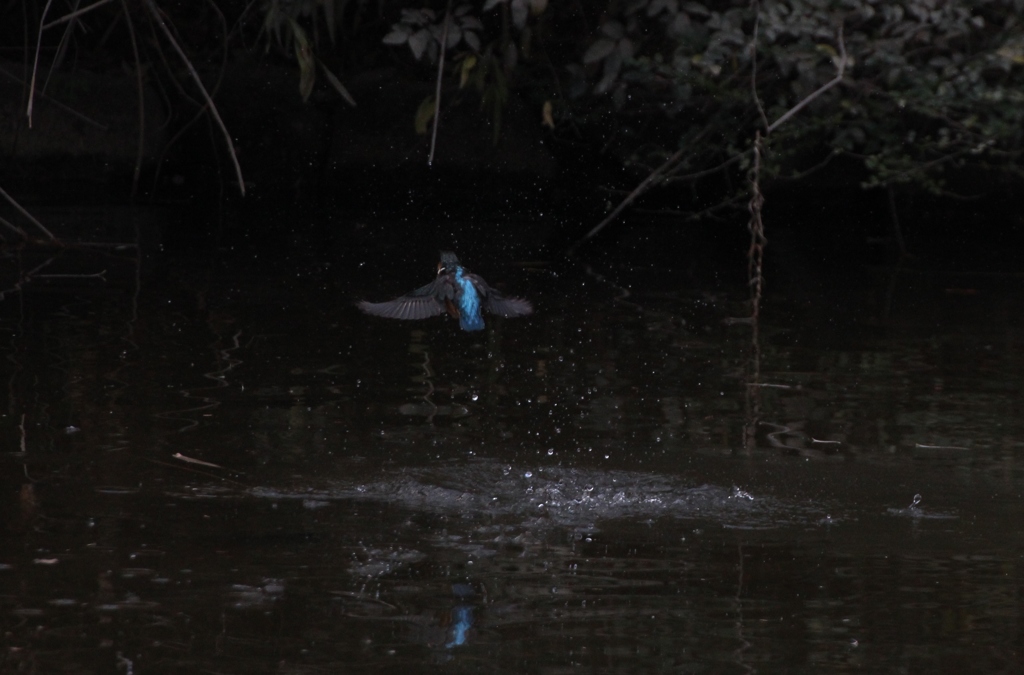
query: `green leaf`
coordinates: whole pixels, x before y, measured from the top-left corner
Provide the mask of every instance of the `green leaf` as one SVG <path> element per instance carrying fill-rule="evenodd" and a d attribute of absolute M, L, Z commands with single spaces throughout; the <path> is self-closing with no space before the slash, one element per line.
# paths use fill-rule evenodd
<path fill-rule="evenodd" d="M 300 78 L 299 89 L 303 102 L 307 101 L 312 92 L 316 80 L 315 58 L 307 36 L 303 28 L 293 19 L 289 16 L 288 21 L 293 33 L 295 54 L 300 68 Z"/>
<path fill-rule="evenodd" d="M 435 110 L 435 100 L 433 95 L 429 95 L 420 104 L 417 111 L 414 122 L 415 130 L 418 135 L 426 135 L 430 121 L 433 119 Z"/>
<path fill-rule="evenodd" d="M 460 70 L 460 79 L 459 88 L 463 89 L 469 80 L 471 73 L 477 62 L 477 57 L 473 55 L 468 55 L 462 62 Z"/>

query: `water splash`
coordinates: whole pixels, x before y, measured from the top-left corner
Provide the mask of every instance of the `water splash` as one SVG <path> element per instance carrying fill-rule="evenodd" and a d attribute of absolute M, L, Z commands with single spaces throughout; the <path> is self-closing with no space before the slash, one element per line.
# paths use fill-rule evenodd
<path fill-rule="evenodd" d="M 921 493 L 917 493 L 913 496 L 911 504 L 904 508 L 891 508 L 887 509 L 887 514 L 892 515 L 917 519 L 955 519 L 960 517 L 955 513 L 944 512 L 925 510 L 919 506 L 923 499 Z"/>
<path fill-rule="evenodd" d="M 561 467 L 512 467 L 487 460 L 472 463 L 413 469 L 372 482 L 335 481 L 323 485 L 293 489 L 269 486 L 252 489 L 249 494 L 261 498 L 328 502 L 352 500 L 382 502 L 418 511 L 486 520 L 498 519 L 510 525 L 534 522 L 538 518 L 550 525 L 591 532 L 599 522 L 617 519 L 653 520 L 663 518 L 714 520 L 725 527 L 763 529 L 793 525 L 818 526 L 825 510 L 816 504 L 790 502 L 767 495 L 755 495 L 737 488 L 706 484 L 694 485 L 677 476 L 631 471 L 614 471 Z"/>

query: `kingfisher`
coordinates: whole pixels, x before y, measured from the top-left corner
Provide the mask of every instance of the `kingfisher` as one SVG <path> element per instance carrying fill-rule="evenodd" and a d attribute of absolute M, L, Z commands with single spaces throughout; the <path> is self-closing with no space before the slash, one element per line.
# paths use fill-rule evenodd
<path fill-rule="evenodd" d="M 484 329 L 482 310 L 504 317 L 516 317 L 531 314 L 533 310 L 531 303 L 526 299 L 506 297 L 487 284 L 485 280 L 463 267 L 454 252 L 441 251 L 435 279 L 430 283 L 407 294 L 386 302 L 376 303 L 361 301 L 357 306 L 365 313 L 382 317 L 407 320 L 423 319 L 446 313 L 459 320 L 461 328 L 466 331 L 475 331 Z"/>

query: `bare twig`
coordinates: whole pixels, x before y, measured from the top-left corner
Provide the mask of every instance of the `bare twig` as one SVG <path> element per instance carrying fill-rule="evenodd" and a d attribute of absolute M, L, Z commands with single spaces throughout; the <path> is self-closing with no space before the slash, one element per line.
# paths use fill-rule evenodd
<path fill-rule="evenodd" d="M 442 33 L 435 91 L 434 114 L 430 149 L 428 157 L 428 166 L 432 166 L 436 145 L 436 141 L 439 122 L 443 71 L 445 59 L 447 42 L 447 38 L 451 17 L 451 0 L 448 0 Z"/>
<path fill-rule="evenodd" d="M 245 184 L 241 169 L 231 137 L 217 109 L 193 65 L 184 52 L 165 23 L 153 0 L 145 0 L 145 4 L 152 16 L 154 21 L 186 66 L 191 77 L 200 90 L 209 108 L 211 113 L 222 133 L 234 166 L 240 192 L 244 197 L 245 191 Z"/>
<path fill-rule="evenodd" d="M 229 30 L 226 18 L 215 0 L 208 0 L 208 3 L 212 10 L 218 17 L 220 22 L 223 35 L 222 46 L 221 62 L 216 85 L 213 87 L 214 93 L 219 89 L 227 67 L 227 62 L 229 55 L 229 45 L 228 41 L 229 35 Z"/>
<path fill-rule="evenodd" d="M 247 50 L 250 47 L 244 43 L 244 39 L 245 35 L 243 30 L 244 22 L 248 14 L 257 4 L 257 0 L 250 0 L 242 11 L 238 15 L 233 24 L 230 28 L 226 37 L 228 39 L 237 32 L 239 36 L 242 48 Z"/>
<path fill-rule="evenodd" d="M 752 5 L 755 15 L 755 20 L 753 30 L 753 34 L 750 48 L 751 54 L 751 85 L 752 97 L 756 106 L 765 130 L 769 129 L 769 125 L 766 114 L 757 92 L 757 47 L 759 28 L 759 23 L 760 9 L 758 0 L 753 0 Z"/>
<path fill-rule="evenodd" d="M 720 212 L 741 208 L 741 198 L 735 196 L 707 208 L 696 211 L 688 212 L 675 209 L 656 209 L 638 208 L 634 209 L 634 213 L 642 215 L 679 218 L 681 223 L 697 222 L 705 218 L 711 218 L 719 222 L 727 222 L 726 218 L 716 215 Z"/>
<path fill-rule="evenodd" d="M 0 224 L 9 229 L 23 239 L 28 239 L 27 234 L 24 230 L 3 218 L 0 218 Z"/>
<path fill-rule="evenodd" d="M 4 300 L 7 294 L 13 292 L 21 292 L 25 283 L 29 282 L 34 278 L 35 274 L 55 261 L 57 256 L 53 255 L 42 263 L 20 277 L 20 279 L 12 286 L 4 290 L 0 291 L 0 300 Z"/>
<path fill-rule="evenodd" d="M 99 0 L 92 4 L 80 9 L 76 10 L 65 15 L 60 18 L 45 24 L 41 26 L 41 31 L 70 21 L 88 12 L 112 1 L 113 0 Z"/>
<path fill-rule="evenodd" d="M 201 109 L 197 116 L 201 115 L 203 110 L 205 110 L 205 103 L 198 100 L 183 88 L 177 77 L 172 76 L 175 70 L 168 61 L 168 56 L 165 52 L 153 21 L 149 21 L 147 24 L 151 36 L 151 40 L 149 44 L 155 51 L 165 71 L 171 75 L 168 79 L 173 88 L 183 100 L 192 104 Z M 169 96 L 165 90 L 164 95 L 165 102 L 170 108 Z M 161 83 L 160 78 L 155 78 L 156 83 Z"/>
<path fill-rule="evenodd" d="M 46 16 L 52 3 L 52 0 L 47 0 L 40 19 L 40 29 L 37 36 L 37 40 L 36 51 L 33 66 L 28 98 L 27 111 L 28 125 L 31 130 L 32 127 L 33 113 L 34 95 L 40 55 L 41 50 L 42 32 L 42 26 Z"/>
<path fill-rule="evenodd" d="M 707 169 L 678 176 L 674 174 L 680 167 L 665 172 L 666 182 L 692 181 L 718 172 L 742 159 L 746 155 L 746 151 L 734 155 L 716 166 Z"/>
<path fill-rule="evenodd" d="M 37 94 L 40 99 L 46 100 L 53 105 L 58 107 L 84 122 L 105 132 L 110 130 L 108 126 L 90 118 L 48 95 L 44 92 L 38 92 Z M 25 81 L 4 68 L 0 68 L 0 74 L 12 81 L 25 86 Z"/>
<path fill-rule="evenodd" d="M 734 196 L 707 208 L 686 215 L 684 222 L 695 222 L 708 217 L 714 218 L 721 222 L 725 222 L 725 219 L 716 215 L 721 211 L 727 211 L 731 209 L 738 209 L 742 207 L 742 197 L 738 196 Z"/>
<path fill-rule="evenodd" d="M 749 223 L 749 229 L 751 233 L 751 242 L 748 251 L 748 276 L 751 286 L 752 309 L 751 318 L 756 328 L 763 288 L 763 260 L 764 248 L 767 242 L 764 233 L 764 226 L 762 216 L 762 209 L 764 202 L 759 183 L 762 149 L 762 139 L 760 129 L 755 134 L 755 139 L 753 147 L 754 160 L 751 172 L 751 198 L 748 205 L 751 216 Z"/>
<path fill-rule="evenodd" d="M 139 128 L 137 148 L 130 199 L 134 202 L 137 195 L 145 141 L 145 126 L 144 93 L 141 61 L 138 49 L 135 31 L 126 0 L 121 0 L 122 7 L 128 30 L 135 63 L 136 80 L 138 99 L 138 120 Z"/>
<path fill-rule="evenodd" d="M 682 157 L 687 148 L 681 148 L 660 166 L 652 172 L 601 222 L 570 247 L 569 252 L 572 253 L 582 243 L 594 237 L 638 197 L 642 194 L 663 174 Z"/>
<path fill-rule="evenodd" d="M 820 162 L 802 171 L 786 176 L 777 176 L 773 179 L 777 182 L 795 181 L 800 180 L 818 171 L 823 168 L 833 160 L 845 152 L 837 148 L 831 152 Z"/>
<path fill-rule="evenodd" d="M 658 180 L 669 174 L 672 170 L 673 165 L 677 164 L 690 146 L 694 145 L 704 137 L 709 131 L 711 127 L 707 127 L 695 136 L 688 144 L 678 150 L 651 173 L 631 192 L 623 200 L 607 217 L 585 235 L 570 246 L 567 253 L 571 254 L 582 244 L 595 236 L 610 223 L 626 208 L 645 192 Z M 724 166 L 741 157 L 738 155 L 721 166 Z M 683 180 L 682 176 L 676 180 Z M 722 167 L 716 167 L 716 171 Z"/>
<path fill-rule="evenodd" d="M 79 23 L 77 18 L 72 17 L 65 25 L 52 58 L 44 80 L 40 89 L 44 92 L 48 91 L 50 80 L 58 70 L 59 71 L 67 52 L 68 47 L 71 41 L 75 28 Z M 40 25 L 39 29 L 40 33 L 44 32 L 46 26 Z M 80 0 L 73 3 L 76 6 L 80 4 Z"/>

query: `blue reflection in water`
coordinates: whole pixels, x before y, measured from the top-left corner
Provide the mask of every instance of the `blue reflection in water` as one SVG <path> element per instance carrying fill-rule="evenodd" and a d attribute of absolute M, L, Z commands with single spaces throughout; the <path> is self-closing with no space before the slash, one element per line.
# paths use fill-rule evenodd
<path fill-rule="evenodd" d="M 450 640 L 444 645 L 448 649 L 466 644 L 468 640 L 468 634 L 473 625 L 473 607 L 468 604 L 459 604 L 454 606 L 451 613 L 452 623 L 449 629 Z M 464 603 L 475 595 L 472 585 L 459 583 L 452 586 L 453 594 Z"/>
<path fill-rule="evenodd" d="M 456 605 L 452 611 L 452 624 L 449 631 L 451 637 L 450 641 L 445 644 L 445 648 L 452 648 L 458 646 L 464 645 L 467 641 L 468 632 L 472 626 L 473 622 L 473 616 L 472 607 L 467 605 Z"/>

